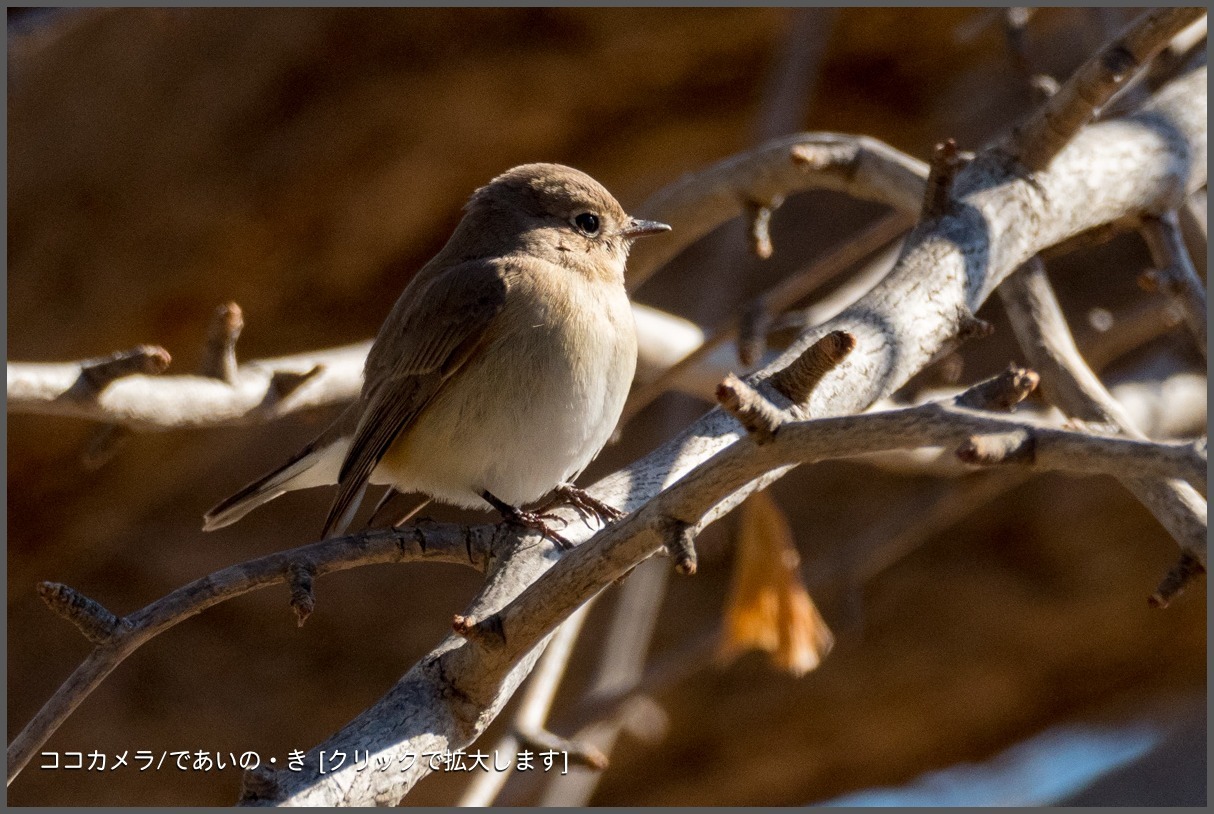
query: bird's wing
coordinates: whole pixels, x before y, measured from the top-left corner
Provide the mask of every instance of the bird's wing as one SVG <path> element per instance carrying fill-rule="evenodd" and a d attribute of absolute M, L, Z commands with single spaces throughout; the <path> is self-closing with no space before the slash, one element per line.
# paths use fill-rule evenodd
<path fill-rule="evenodd" d="M 370 476 L 397 437 L 408 428 L 484 340 L 504 306 L 508 284 L 509 264 L 499 260 L 476 260 L 460 264 L 429 278 L 415 293 L 407 288 L 380 332 L 368 356 L 363 391 L 361 417 L 340 472 L 338 490 L 322 533 L 323 538 L 347 526 Z"/>

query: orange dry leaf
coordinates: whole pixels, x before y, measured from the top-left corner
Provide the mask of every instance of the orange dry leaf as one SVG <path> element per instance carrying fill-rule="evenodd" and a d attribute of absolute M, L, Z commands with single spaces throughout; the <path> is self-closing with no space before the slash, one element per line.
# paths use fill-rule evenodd
<path fill-rule="evenodd" d="M 765 492 L 755 492 L 742 504 L 740 530 L 731 589 L 726 606 L 723 633 L 716 653 L 725 662 L 752 648 L 768 651 L 774 665 L 798 677 L 815 668 L 833 646 L 833 636 L 815 607 L 801 579 L 798 556 L 789 524 L 774 500 Z"/>

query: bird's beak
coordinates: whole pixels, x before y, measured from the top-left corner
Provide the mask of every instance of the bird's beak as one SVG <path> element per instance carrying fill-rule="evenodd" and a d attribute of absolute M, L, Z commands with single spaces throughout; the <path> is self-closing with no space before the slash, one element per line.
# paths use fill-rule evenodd
<path fill-rule="evenodd" d="M 672 226 L 656 221 L 642 220 L 633 218 L 629 220 L 626 226 L 620 230 L 620 234 L 630 239 L 635 239 L 639 237 L 657 234 L 671 230 Z"/>

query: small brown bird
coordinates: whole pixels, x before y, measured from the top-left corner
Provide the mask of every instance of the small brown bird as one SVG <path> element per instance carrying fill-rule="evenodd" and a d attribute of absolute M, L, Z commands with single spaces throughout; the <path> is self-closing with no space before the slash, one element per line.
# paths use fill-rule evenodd
<path fill-rule="evenodd" d="M 624 285 L 625 262 L 633 239 L 669 230 L 666 224 L 630 218 L 606 188 L 581 171 L 555 164 L 527 164 L 507 171 L 471 195 L 463 218 L 445 246 L 408 284 L 378 333 L 367 358 L 361 396 L 338 420 L 290 461 L 226 499 L 205 515 L 205 530 L 221 528 L 287 491 L 329 484 L 339 485 L 321 537 L 346 530 L 369 484 L 386 484 L 400 493 L 419 492 L 443 502 L 469 508 L 491 505 L 509 519 L 549 532 L 538 515 L 520 509 L 559 488 L 574 503 L 609 517 L 615 511 L 572 487 L 572 482 L 605 445 L 619 418 L 634 373 L 637 348 L 633 316 Z"/>

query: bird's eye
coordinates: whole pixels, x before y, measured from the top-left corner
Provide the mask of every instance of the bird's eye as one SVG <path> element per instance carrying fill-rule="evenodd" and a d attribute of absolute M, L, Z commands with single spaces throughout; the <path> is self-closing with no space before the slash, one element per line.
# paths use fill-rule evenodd
<path fill-rule="evenodd" d="M 597 234 L 600 228 L 600 222 L 598 217 L 592 213 L 585 212 L 578 215 L 573 219 L 575 226 L 585 234 L 589 236 L 593 236 Z"/>

